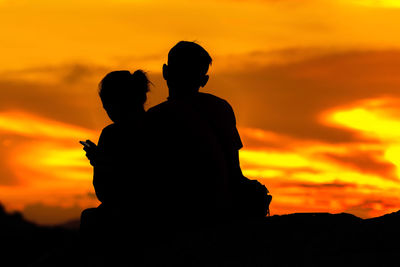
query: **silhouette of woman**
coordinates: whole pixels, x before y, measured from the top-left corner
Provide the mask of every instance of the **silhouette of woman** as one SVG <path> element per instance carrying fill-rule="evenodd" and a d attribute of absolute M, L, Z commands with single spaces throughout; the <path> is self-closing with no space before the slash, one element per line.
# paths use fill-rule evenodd
<path fill-rule="evenodd" d="M 143 70 L 138 70 L 131 74 L 128 70 L 110 72 L 103 78 L 99 85 L 99 94 L 104 108 L 113 123 L 105 127 L 102 131 L 97 145 L 89 140 L 82 142 L 86 155 L 94 169 L 93 178 L 93 184 L 97 198 L 101 201 L 101 205 L 95 209 L 88 209 L 82 212 L 81 219 L 81 232 L 84 240 L 90 244 L 97 246 L 101 244 L 109 247 L 103 251 L 108 253 L 111 244 L 122 240 L 115 240 L 114 236 L 121 236 L 130 226 L 133 210 L 136 216 L 140 216 L 140 199 L 143 195 L 142 176 L 143 149 L 141 148 L 143 136 L 142 131 L 142 126 L 145 114 L 144 105 L 146 101 L 150 82 Z"/>
<path fill-rule="evenodd" d="M 147 98 L 146 94 L 149 90 L 149 81 L 143 71 L 137 70 L 132 74 L 128 71 L 113 71 L 106 75 L 99 84 L 99 93 L 103 106 L 109 117 L 114 122 L 102 130 L 97 146 L 89 140 L 85 141 L 90 145 L 84 147 L 87 156 L 94 169 L 93 183 L 97 197 L 105 208 L 111 207 L 115 208 L 120 207 L 124 203 L 126 196 L 124 190 L 131 181 L 128 176 L 135 173 L 131 170 L 136 166 L 140 166 L 141 157 L 138 140 L 141 140 L 141 131 L 144 115 L 145 115 L 144 104 Z M 140 170 L 137 167 L 135 171 Z"/>

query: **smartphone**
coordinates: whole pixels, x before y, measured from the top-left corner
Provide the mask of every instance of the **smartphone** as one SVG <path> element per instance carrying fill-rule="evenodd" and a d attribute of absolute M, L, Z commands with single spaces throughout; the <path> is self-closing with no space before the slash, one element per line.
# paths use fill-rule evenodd
<path fill-rule="evenodd" d="M 84 141 L 79 141 L 79 143 L 88 148 L 90 147 L 90 144 Z"/>

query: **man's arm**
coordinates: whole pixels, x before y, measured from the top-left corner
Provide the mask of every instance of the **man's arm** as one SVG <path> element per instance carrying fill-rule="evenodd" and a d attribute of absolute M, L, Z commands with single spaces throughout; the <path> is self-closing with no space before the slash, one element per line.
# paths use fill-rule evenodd
<path fill-rule="evenodd" d="M 239 151 L 243 146 L 239 133 L 236 126 L 236 120 L 234 112 L 231 106 L 227 101 L 223 100 L 222 102 L 220 115 L 218 121 L 216 125 L 220 130 L 221 135 L 219 138 L 225 152 L 230 174 L 234 182 L 239 181 L 243 178 L 243 176 L 240 165 L 239 156 Z"/>

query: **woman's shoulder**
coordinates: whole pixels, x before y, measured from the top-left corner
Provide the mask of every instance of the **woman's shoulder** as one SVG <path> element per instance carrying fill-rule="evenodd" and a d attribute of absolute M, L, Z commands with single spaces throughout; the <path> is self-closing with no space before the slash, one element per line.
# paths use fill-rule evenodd
<path fill-rule="evenodd" d="M 101 135 L 107 135 L 111 134 L 116 131 L 118 130 L 118 125 L 114 124 L 116 123 L 111 123 L 113 124 L 110 124 L 103 128 L 102 133 L 101 131 Z"/>
<path fill-rule="evenodd" d="M 100 145 L 105 142 L 107 142 L 107 140 L 115 138 L 116 135 L 118 135 L 119 129 L 118 131 L 119 126 L 113 123 L 103 128 L 99 138 L 99 145 Z"/>
<path fill-rule="evenodd" d="M 105 127 L 102 131 L 99 140 L 99 146 L 105 149 L 110 150 L 114 150 L 119 149 L 120 145 L 123 143 L 126 145 L 130 143 L 134 139 L 136 138 L 137 127 L 134 125 L 130 126 L 117 124 L 113 123 Z"/>
<path fill-rule="evenodd" d="M 102 130 L 101 136 L 102 136 L 108 139 L 114 138 L 117 139 L 123 138 L 127 136 L 132 136 L 141 131 L 144 126 L 142 125 L 144 124 L 143 120 L 139 120 L 141 121 L 137 121 L 130 123 L 123 124 L 121 123 L 114 123 L 107 126 Z"/>

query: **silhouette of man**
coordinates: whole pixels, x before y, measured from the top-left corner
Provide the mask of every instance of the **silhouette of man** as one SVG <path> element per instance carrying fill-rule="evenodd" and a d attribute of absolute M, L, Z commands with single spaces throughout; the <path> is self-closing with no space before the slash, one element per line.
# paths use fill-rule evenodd
<path fill-rule="evenodd" d="M 238 152 L 242 145 L 241 139 L 237 130 L 234 112 L 228 102 L 211 94 L 202 93 L 198 90 L 207 84 L 209 77 L 207 73 L 212 60 L 207 51 L 195 42 L 181 41 L 170 50 L 168 56 L 168 64 L 163 64 L 163 76 L 167 83 L 169 91 L 169 97 L 166 101 L 148 110 L 147 119 L 150 139 L 149 144 L 152 158 L 156 167 L 152 168 L 152 174 L 157 182 L 156 189 L 159 199 L 157 206 L 161 215 L 171 219 L 176 218 L 181 221 L 203 222 L 214 220 L 229 210 L 230 202 L 230 186 L 242 177 L 239 161 Z"/>

